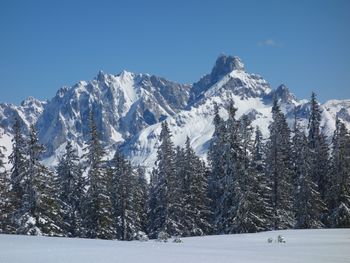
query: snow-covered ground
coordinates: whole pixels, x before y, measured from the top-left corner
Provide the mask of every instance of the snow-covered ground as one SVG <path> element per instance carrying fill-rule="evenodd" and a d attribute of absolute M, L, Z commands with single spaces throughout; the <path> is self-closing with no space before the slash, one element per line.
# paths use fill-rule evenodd
<path fill-rule="evenodd" d="M 6 263 L 38 263 L 42 262 L 47 263 L 74 263 L 107 263 L 150 262 L 203 263 L 208 262 L 221 263 L 228 262 L 232 263 L 267 262 L 271 263 L 278 262 L 318 262 L 350 262 L 350 229 L 329 229 L 325 230 L 297 230 L 277 231 L 252 234 L 229 235 L 183 238 L 183 243 L 161 243 L 153 241 L 144 242 L 134 241 L 130 242 L 78 239 L 4 235 L 0 235 L 0 263 Z M 268 243 L 267 239 L 271 237 L 275 239 L 279 235 L 283 235 L 287 243 Z"/>

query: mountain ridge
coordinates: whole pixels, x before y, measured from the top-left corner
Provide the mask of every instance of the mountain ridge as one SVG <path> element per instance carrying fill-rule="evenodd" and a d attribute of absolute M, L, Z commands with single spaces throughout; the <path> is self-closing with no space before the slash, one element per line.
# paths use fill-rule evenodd
<path fill-rule="evenodd" d="M 214 130 L 212 122 L 214 102 L 221 107 L 221 114 L 224 119 L 228 116 L 224 108 L 232 99 L 238 109 L 237 116 L 248 115 L 254 126 L 259 126 L 266 137 L 268 130 L 268 125 L 271 120 L 271 105 L 273 96 L 277 96 L 291 128 L 295 111 L 302 124 L 306 127 L 309 110 L 308 100 L 300 100 L 292 93 L 286 85 L 282 84 L 276 89 L 272 89 L 269 83 L 259 75 L 246 72 L 244 64 L 238 57 L 221 55 L 216 61 L 210 73 L 205 75 L 198 81 L 192 84 L 180 84 L 154 75 L 128 72 L 124 70 L 116 75 L 104 73 L 100 70 L 94 79 L 89 81 L 80 81 L 74 85 L 60 88 L 52 99 L 47 101 L 40 101 L 30 97 L 22 102 L 19 107 L 12 104 L 0 103 L 0 135 L 0 143 L 9 147 L 9 139 L 12 135 L 12 126 L 16 117 L 22 122 L 24 133 L 27 133 L 30 125 L 35 124 L 38 130 L 39 139 L 46 147 L 45 162 L 51 166 L 55 164 L 65 144 L 67 139 L 73 141 L 81 153 L 89 134 L 88 113 L 92 111 L 101 135 L 101 139 L 110 156 L 116 148 L 120 147 L 125 155 L 136 165 L 145 165 L 149 170 L 153 167 L 156 154 L 157 140 L 160 130 L 160 123 L 166 119 L 169 123 L 175 145 L 183 145 L 187 136 L 196 152 L 205 159 L 209 143 Z M 335 118 L 339 117 L 350 128 L 350 100 L 330 100 L 320 106 L 323 110 L 322 117 L 322 124 L 327 136 L 331 136 L 334 129 Z"/>

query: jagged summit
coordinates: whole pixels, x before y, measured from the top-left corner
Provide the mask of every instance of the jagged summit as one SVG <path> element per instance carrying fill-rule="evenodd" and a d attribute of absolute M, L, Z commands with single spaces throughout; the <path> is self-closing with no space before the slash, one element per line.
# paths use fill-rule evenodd
<path fill-rule="evenodd" d="M 211 73 L 212 81 L 213 82 L 217 81 L 219 78 L 235 70 L 245 70 L 244 65 L 240 58 L 236 56 L 232 56 L 220 55 L 217 59 Z"/>
<path fill-rule="evenodd" d="M 281 84 L 275 91 L 275 95 L 284 103 L 290 102 L 292 101 L 296 101 L 297 99 L 294 94 L 291 93 L 289 89 L 285 84 Z"/>
<path fill-rule="evenodd" d="M 105 77 L 105 75 L 103 71 L 101 70 L 100 69 L 96 77 L 96 80 L 100 81 L 104 81 Z"/>
<path fill-rule="evenodd" d="M 39 100 L 34 98 L 35 97 L 30 96 L 29 97 L 22 101 L 21 104 L 22 107 L 26 107 L 30 106 L 34 104 L 36 105 L 40 105 L 44 103 L 46 102 L 44 102 Z"/>
<path fill-rule="evenodd" d="M 268 94 L 271 90 L 268 82 L 258 75 L 254 74 L 250 74 L 245 71 L 245 68 L 243 63 L 239 57 L 235 56 L 220 55 L 217 59 L 212 69 L 211 73 L 204 76 L 198 82 L 194 83 L 190 93 L 189 105 L 191 106 L 205 96 L 208 91 L 211 95 L 213 92 L 209 89 L 215 89 L 214 93 L 221 89 L 233 91 L 234 94 L 244 97 L 259 96 L 263 94 Z"/>

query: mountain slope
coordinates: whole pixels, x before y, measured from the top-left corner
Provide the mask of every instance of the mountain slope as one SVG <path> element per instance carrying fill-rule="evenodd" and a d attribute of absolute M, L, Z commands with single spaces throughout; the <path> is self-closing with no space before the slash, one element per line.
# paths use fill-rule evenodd
<path fill-rule="evenodd" d="M 89 113 L 92 112 L 99 128 L 102 141 L 109 155 L 112 155 L 116 147 L 120 146 L 125 155 L 136 165 L 143 165 L 149 169 L 153 167 L 156 155 L 156 151 L 160 129 L 160 122 L 166 119 L 173 135 L 173 139 L 176 145 L 183 145 L 188 135 L 196 153 L 205 158 L 214 129 L 212 121 L 214 102 L 221 107 L 221 117 L 228 118 L 225 108 L 232 99 L 238 109 L 237 116 L 247 114 L 255 126 L 259 126 L 266 137 L 268 130 L 268 126 L 271 119 L 271 105 L 273 96 L 277 97 L 290 125 L 293 125 L 295 110 L 302 123 L 306 128 L 309 114 L 309 103 L 305 100 L 298 100 L 284 84 L 273 90 L 261 76 L 247 72 L 243 63 L 238 57 L 226 56 L 222 55 L 217 59 L 211 72 L 192 85 L 186 85 L 175 83 L 159 77 L 146 74 L 136 74 L 124 71 L 117 75 L 107 74 L 99 72 L 96 78 L 90 81 L 81 81 L 74 86 L 61 88 L 51 100 L 43 103 L 30 97 L 19 106 L 8 104 L 0 104 L 0 142 L 10 148 L 12 129 L 15 117 L 19 118 L 23 124 L 23 130 L 27 134 L 30 124 L 35 124 L 39 133 L 39 139 L 46 147 L 45 164 L 54 165 L 64 146 L 67 139 L 74 141 L 81 153 L 88 136 L 89 126 Z M 331 100 L 322 105 L 322 126 L 328 136 L 332 136 L 336 116 L 350 126 L 350 100 Z"/>

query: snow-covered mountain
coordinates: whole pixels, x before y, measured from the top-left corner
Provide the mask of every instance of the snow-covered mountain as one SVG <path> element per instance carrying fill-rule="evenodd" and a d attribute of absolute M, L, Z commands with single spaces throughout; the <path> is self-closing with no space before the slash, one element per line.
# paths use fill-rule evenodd
<path fill-rule="evenodd" d="M 225 107 L 232 99 L 238 109 L 238 118 L 243 114 L 248 114 L 254 125 L 258 125 L 266 136 L 268 132 L 268 126 L 271 119 L 271 106 L 273 95 L 277 96 L 291 126 L 295 111 L 306 127 L 309 113 L 309 104 L 307 100 L 298 100 L 285 85 L 280 85 L 275 91 L 261 76 L 247 72 L 243 63 L 238 57 L 221 55 L 217 60 L 210 74 L 205 75 L 197 82 L 191 85 L 179 84 L 156 76 L 145 74 L 136 74 L 124 71 L 117 75 L 107 74 L 99 72 L 96 78 L 90 81 L 81 81 L 73 86 L 61 88 L 51 100 L 43 102 L 30 98 L 22 102 L 20 106 L 9 104 L 0 104 L 0 143 L 11 148 L 12 127 L 16 116 L 23 122 L 24 132 L 28 131 L 30 124 L 35 124 L 39 133 L 39 138 L 46 147 L 45 163 L 53 166 L 64 147 L 67 139 L 74 141 L 81 151 L 88 134 L 89 126 L 88 115 L 91 110 L 101 134 L 101 138 L 110 155 L 112 155 L 116 147 L 120 146 L 126 156 L 130 158 L 134 164 L 139 164 L 150 168 L 154 165 L 161 121 L 168 120 L 175 145 L 183 145 L 188 135 L 196 152 L 205 158 L 214 129 L 213 124 L 213 107 L 215 102 L 220 106 L 222 117 L 227 118 Z M 320 106 L 323 110 L 322 123 L 324 131 L 329 135 L 333 133 L 336 115 L 350 127 L 350 100 L 331 100 Z"/>

